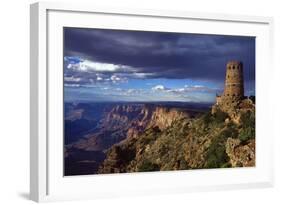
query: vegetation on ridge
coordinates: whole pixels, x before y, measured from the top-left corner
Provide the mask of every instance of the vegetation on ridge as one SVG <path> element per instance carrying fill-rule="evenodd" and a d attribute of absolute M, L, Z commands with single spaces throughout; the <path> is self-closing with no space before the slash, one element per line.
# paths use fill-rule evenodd
<path fill-rule="evenodd" d="M 112 150 L 109 148 L 106 159 L 100 168 L 98 173 L 126 172 L 147 171 L 182 170 L 204 168 L 220 168 L 233 167 L 230 157 L 226 151 L 227 139 L 239 139 L 242 144 L 247 144 L 248 141 L 255 138 L 255 118 L 254 110 L 239 110 L 237 114 L 240 118 L 239 123 L 235 123 L 227 113 L 219 110 L 212 114 L 210 111 L 195 118 L 183 117 L 176 119 L 169 125 L 163 129 L 156 126 L 147 128 L 144 132 L 135 138 L 127 139 L 121 143 L 114 146 L 122 150 L 123 156 L 127 153 L 133 154 L 129 160 L 119 160 L 123 157 L 117 154 L 112 154 Z"/>

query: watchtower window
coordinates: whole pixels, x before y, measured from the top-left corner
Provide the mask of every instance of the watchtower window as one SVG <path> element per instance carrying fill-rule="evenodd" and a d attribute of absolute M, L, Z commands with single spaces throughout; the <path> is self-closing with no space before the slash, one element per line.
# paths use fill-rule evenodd
<path fill-rule="evenodd" d="M 235 69 L 235 66 L 233 66 L 232 69 Z"/>
<path fill-rule="evenodd" d="M 236 94 L 231 95 L 234 97 L 235 95 Z"/>

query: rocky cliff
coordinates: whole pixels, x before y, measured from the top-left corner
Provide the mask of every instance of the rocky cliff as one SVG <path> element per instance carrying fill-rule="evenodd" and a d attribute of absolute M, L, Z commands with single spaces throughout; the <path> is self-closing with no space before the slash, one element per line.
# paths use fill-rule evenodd
<path fill-rule="evenodd" d="M 90 151 L 98 151 L 107 149 L 113 145 L 122 141 L 128 138 L 133 138 L 137 137 L 147 129 L 153 127 L 157 127 L 160 129 L 164 129 L 172 124 L 176 120 L 180 118 L 187 118 L 195 116 L 199 112 L 193 111 L 189 111 L 177 108 L 169 108 L 161 106 L 156 105 L 144 104 L 127 104 L 123 105 L 118 105 L 112 108 L 102 119 L 97 127 L 95 132 L 89 134 L 83 139 L 74 144 L 73 147 Z"/>
<path fill-rule="evenodd" d="M 255 141 L 256 140 L 252 139 L 247 142 L 248 143 L 242 144 L 240 139 L 238 139 L 228 138 L 227 142 L 226 143 L 226 152 L 230 159 L 231 166 L 236 167 L 248 167 L 255 166 Z"/>
<path fill-rule="evenodd" d="M 103 117 L 94 131 L 87 134 L 84 138 L 73 145 L 75 148 L 82 149 L 90 151 L 98 151 L 107 149 L 114 144 L 119 142 L 129 137 L 135 136 L 139 132 L 143 131 L 150 121 L 153 112 L 155 108 L 151 106 L 149 106 L 138 104 L 132 105 L 117 105 L 112 108 L 109 112 L 105 113 Z"/>
<path fill-rule="evenodd" d="M 112 146 L 107 152 L 105 160 L 99 168 L 99 173 L 116 173 L 146 171 L 173 170 L 207 168 L 218 168 L 244 166 L 254 166 L 255 156 L 254 146 L 255 142 L 255 111 L 254 106 L 247 107 L 243 106 L 236 110 L 236 116 L 240 116 L 238 120 L 219 110 L 213 113 L 209 112 L 193 118 L 187 113 L 182 110 L 178 110 L 161 108 L 156 108 L 151 117 L 151 121 L 147 125 L 146 129 L 135 136 L 127 138 L 121 142 Z M 235 139 L 235 145 L 230 146 L 231 139 Z"/>
<path fill-rule="evenodd" d="M 99 164 L 104 160 L 105 156 L 104 151 L 110 150 L 106 153 L 110 153 L 121 161 L 127 161 L 129 157 L 135 155 L 130 154 L 129 147 L 124 154 L 120 153 L 118 147 L 129 142 L 134 142 L 145 133 L 149 132 L 153 132 L 164 130 L 171 126 L 179 120 L 182 119 L 191 119 L 198 115 L 201 112 L 186 109 L 186 108 L 171 106 L 165 106 L 157 104 L 119 104 L 106 111 L 103 115 L 97 126 L 89 131 L 83 138 L 76 142 L 65 146 L 65 161 L 67 169 L 66 170 L 68 175 L 87 174 L 91 174 L 96 173 Z M 116 162 L 117 167 L 120 162 Z"/>
<path fill-rule="evenodd" d="M 149 128 L 153 127 L 157 127 L 161 130 L 163 130 L 172 125 L 173 122 L 175 122 L 180 119 L 185 118 L 189 118 L 193 115 L 192 114 L 191 112 L 186 112 L 182 109 L 172 108 L 160 107 L 156 107 L 155 111 L 154 111 L 149 124 L 148 127 Z"/>

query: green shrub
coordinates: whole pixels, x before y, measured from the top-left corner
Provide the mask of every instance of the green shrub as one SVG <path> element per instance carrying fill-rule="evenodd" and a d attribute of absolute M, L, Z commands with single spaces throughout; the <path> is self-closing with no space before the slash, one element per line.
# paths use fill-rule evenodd
<path fill-rule="evenodd" d="M 212 143 L 209 149 L 207 156 L 206 164 L 206 168 L 219 168 L 221 167 L 229 161 L 229 157 L 227 155 L 225 151 L 225 147 L 224 144 L 219 144 L 219 142 L 217 141 L 213 143 Z"/>
<path fill-rule="evenodd" d="M 243 142 L 250 140 L 255 138 L 255 113 L 253 112 L 248 111 L 248 112 L 242 114 L 241 117 L 241 129 L 239 135 L 239 139 Z"/>
<path fill-rule="evenodd" d="M 218 168 L 219 167 L 217 157 L 213 154 L 212 154 L 208 156 L 206 163 L 206 168 Z"/>
<path fill-rule="evenodd" d="M 223 140 L 225 140 L 230 137 L 233 138 L 237 138 L 238 134 L 238 132 L 235 126 L 229 126 L 223 130 L 220 134 L 221 138 L 223 138 Z"/>
<path fill-rule="evenodd" d="M 205 167 L 208 168 L 215 168 L 226 167 L 228 166 L 229 158 L 226 153 L 225 149 L 225 145 L 227 138 L 232 137 L 232 138 L 236 138 L 238 134 L 238 132 L 234 125 L 230 125 L 221 132 L 213 141 L 209 146 L 206 158 L 206 162 Z"/>
<path fill-rule="evenodd" d="M 226 118 L 228 117 L 228 114 L 220 110 L 218 110 L 213 114 L 209 111 L 203 115 L 202 119 L 205 126 L 207 126 L 211 124 L 214 126 L 216 126 L 216 125 L 224 123 Z"/>
<path fill-rule="evenodd" d="M 255 130 L 253 128 L 249 127 L 248 128 L 244 128 L 240 131 L 239 138 L 242 142 L 245 142 L 251 139 L 254 139 L 255 137 Z"/>
<path fill-rule="evenodd" d="M 138 171 L 140 172 L 155 171 L 159 171 L 160 169 L 158 165 L 150 162 L 151 161 L 145 161 L 138 167 Z"/>
<path fill-rule="evenodd" d="M 248 111 L 248 112 L 242 114 L 241 117 L 241 122 L 242 128 L 246 128 L 250 127 L 254 129 L 255 127 L 255 112 Z"/>
<path fill-rule="evenodd" d="M 218 111 L 214 113 L 213 116 L 213 120 L 217 123 L 223 123 L 228 116 L 228 114 L 220 110 L 216 110 Z"/>
<path fill-rule="evenodd" d="M 205 125 L 206 124 L 207 125 L 212 122 L 212 117 L 213 117 L 210 111 L 209 111 L 205 114 L 204 114 L 202 118 Z"/>

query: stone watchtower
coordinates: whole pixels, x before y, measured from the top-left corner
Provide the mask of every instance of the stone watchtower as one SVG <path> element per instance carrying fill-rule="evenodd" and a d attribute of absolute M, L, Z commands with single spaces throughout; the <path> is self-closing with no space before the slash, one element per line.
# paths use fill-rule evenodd
<path fill-rule="evenodd" d="M 231 61 L 227 63 L 226 71 L 225 86 L 224 92 L 223 94 L 226 99 L 228 97 L 234 100 L 239 100 L 243 99 L 244 95 L 244 90 L 243 71 L 243 65 L 241 62 L 235 61 Z"/>
<path fill-rule="evenodd" d="M 235 109 L 240 102 L 244 99 L 244 89 L 243 70 L 243 66 L 242 62 L 236 61 L 231 61 L 227 63 L 226 70 L 226 74 L 224 91 L 222 95 L 216 97 L 216 103 L 214 107 L 213 105 L 213 110 L 219 108 L 223 111 L 225 112 L 229 112 Z"/>

